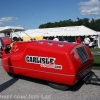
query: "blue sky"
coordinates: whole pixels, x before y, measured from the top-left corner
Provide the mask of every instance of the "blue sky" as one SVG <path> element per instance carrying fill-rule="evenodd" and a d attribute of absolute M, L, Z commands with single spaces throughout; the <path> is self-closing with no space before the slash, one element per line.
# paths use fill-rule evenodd
<path fill-rule="evenodd" d="M 0 27 L 7 26 L 19 26 L 23 27 L 27 30 L 28 29 L 34 29 L 39 27 L 39 25 L 44 24 L 50 22 L 57 22 L 70 19 L 74 21 L 78 18 L 93 18 L 95 19 L 100 18 L 100 0 L 0 0 Z"/>

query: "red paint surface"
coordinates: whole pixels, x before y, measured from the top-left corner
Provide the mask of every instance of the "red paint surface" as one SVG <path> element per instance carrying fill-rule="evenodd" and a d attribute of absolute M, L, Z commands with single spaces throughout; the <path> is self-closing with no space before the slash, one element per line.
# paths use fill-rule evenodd
<path fill-rule="evenodd" d="M 51 41 L 50 40 L 46 41 L 45 40 L 43 41 L 39 41 L 21 42 L 17 42 L 15 43 L 11 53 L 7 54 L 3 51 L 2 63 L 3 67 L 7 73 L 8 72 L 18 74 L 31 77 L 37 78 L 49 81 L 71 85 L 73 85 L 77 82 L 85 75 L 89 72 L 90 72 L 93 66 L 93 64 L 94 60 L 92 55 L 89 49 L 89 48 L 82 44 L 72 43 L 67 42 Z M 26 58 L 26 56 L 33 56 L 42 57 L 55 58 L 55 64 L 63 66 L 62 67 L 62 69 L 57 69 L 45 67 L 41 67 L 41 64 L 31 63 L 27 63 Z M 83 46 L 84 46 L 88 54 L 90 59 L 87 61 L 83 63 L 82 63 L 78 54 L 76 50 L 76 48 L 80 47 Z M 45 65 L 47 66 L 51 65 L 49 64 Z"/>

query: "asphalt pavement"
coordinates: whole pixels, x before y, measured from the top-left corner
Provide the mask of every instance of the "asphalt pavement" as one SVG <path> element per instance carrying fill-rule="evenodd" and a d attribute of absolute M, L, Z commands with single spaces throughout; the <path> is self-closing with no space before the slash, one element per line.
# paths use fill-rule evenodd
<path fill-rule="evenodd" d="M 37 79 L 26 77 L 21 76 L 17 78 L 11 78 L 4 70 L 1 64 L 1 58 L 0 60 L 0 100 L 100 100 L 100 85 L 87 84 L 89 85 L 84 84 L 84 82 L 80 82 L 78 83 L 74 86 L 69 89 L 70 90 L 64 91 L 54 89 L 49 86 L 48 85 L 45 81 Z M 96 74 L 100 77 L 100 70 L 93 70 Z"/>

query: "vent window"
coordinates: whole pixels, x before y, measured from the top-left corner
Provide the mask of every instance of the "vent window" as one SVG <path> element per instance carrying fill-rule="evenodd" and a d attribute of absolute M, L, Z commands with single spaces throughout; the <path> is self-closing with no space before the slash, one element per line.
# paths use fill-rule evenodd
<path fill-rule="evenodd" d="M 89 61 L 89 57 L 87 52 L 85 48 L 83 47 L 78 47 L 80 48 L 76 48 L 78 54 L 82 62 L 83 63 L 87 61 L 88 59 Z"/>

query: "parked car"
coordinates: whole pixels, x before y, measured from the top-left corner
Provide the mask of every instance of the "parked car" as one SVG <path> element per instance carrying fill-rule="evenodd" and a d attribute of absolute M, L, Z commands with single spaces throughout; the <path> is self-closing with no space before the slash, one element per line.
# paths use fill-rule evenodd
<path fill-rule="evenodd" d="M 0 28 L 0 57 L 2 57 L 2 50 L 5 49 L 7 54 L 8 50 L 9 52 L 8 48 L 9 50 L 9 46 L 12 41 L 12 37 L 13 39 L 12 34 L 13 33 L 20 31 L 23 31 L 25 29 L 22 27 L 17 27 L 11 26 L 7 26 L 5 27 Z M 3 36 L 3 37 L 2 38 L 2 36 Z M 18 37 L 19 37 L 19 36 L 18 35 Z M 7 48 L 7 49 L 6 50 L 6 48 Z"/>
<path fill-rule="evenodd" d="M 4 49 L 8 50 L 5 48 L 9 48 L 8 47 L 12 41 L 12 38 L 8 37 L 0 37 L 0 58 L 2 58 L 2 53 L 3 49 Z"/>

